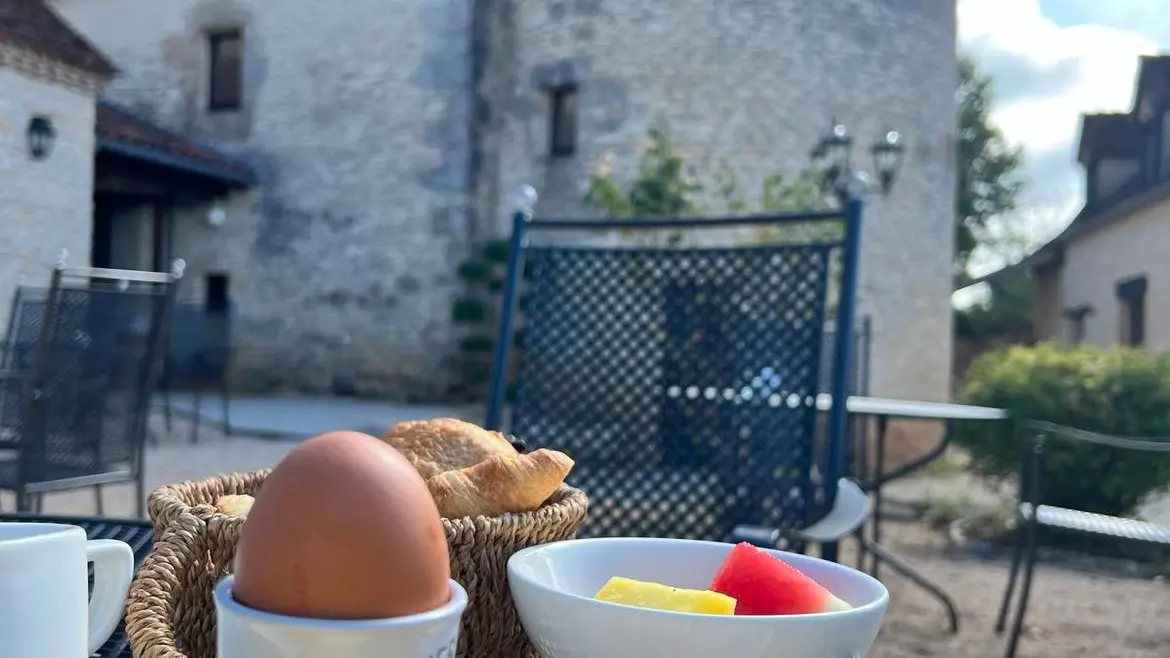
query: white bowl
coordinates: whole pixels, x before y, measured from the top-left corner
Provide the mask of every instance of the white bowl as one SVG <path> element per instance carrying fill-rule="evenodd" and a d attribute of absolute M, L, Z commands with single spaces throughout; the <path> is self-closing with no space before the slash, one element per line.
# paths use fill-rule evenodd
<path fill-rule="evenodd" d="M 818 614 L 782 616 L 723 616 L 657 611 L 598 601 L 592 598 L 612 576 L 621 576 L 690 589 L 707 589 L 732 545 L 725 543 L 672 539 L 638 538 L 601 538 L 564 541 L 523 549 L 512 556 L 508 564 L 509 585 L 524 629 L 544 658 L 844 658 L 864 658 L 879 632 L 888 602 L 888 592 L 878 580 L 850 568 L 811 557 L 779 551 L 771 552 L 817 581 L 855 608 L 847 611 Z"/>

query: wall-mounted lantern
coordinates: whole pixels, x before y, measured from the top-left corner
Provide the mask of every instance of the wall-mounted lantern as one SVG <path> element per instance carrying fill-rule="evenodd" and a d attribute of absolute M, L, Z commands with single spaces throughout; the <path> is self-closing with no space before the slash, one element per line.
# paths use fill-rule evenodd
<path fill-rule="evenodd" d="M 34 160 L 44 160 L 51 154 L 56 136 L 56 128 L 48 117 L 38 114 L 30 119 L 26 132 L 27 145 L 30 157 Z"/>

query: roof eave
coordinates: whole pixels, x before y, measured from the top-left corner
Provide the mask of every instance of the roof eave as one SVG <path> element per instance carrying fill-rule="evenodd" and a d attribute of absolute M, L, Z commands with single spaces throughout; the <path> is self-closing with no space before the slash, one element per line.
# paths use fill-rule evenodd
<path fill-rule="evenodd" d="M 96 146 L 98 151 L 136 159 L 197 176 L 214 180 L 233 188 L 246 188 L 257 184 L 257 176 L 249 169 L 239 172 L 199 162 L 195 160 L 174 155 L 138 145 L 107 138 L 98 138 Z"/>

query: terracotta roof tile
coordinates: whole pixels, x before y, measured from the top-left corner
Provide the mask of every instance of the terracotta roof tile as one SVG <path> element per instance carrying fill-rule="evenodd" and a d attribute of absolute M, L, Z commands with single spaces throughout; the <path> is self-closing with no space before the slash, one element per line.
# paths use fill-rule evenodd
<path fill-rule="evenodd" d="M 94 74 L 109 78 L 116 74 L 116 68 L 99 50 L 79 34 L 41 0 L 0 0 L 0 41 L 17 45 L 65 64 Z"/>
<path fill-rule="evenodd" d="M 96 128 L 99 149 L 127 155 L 133 153 L 145 155 L 159 163 L 164 161 L 171 165 L 189 172 L 217 178 L 240 185 L 248 185 L 255 181 L 255 175 L 247 164 L 175 132 L 162 128 L 118 105 L 103 100 L 98 102 Z"/>

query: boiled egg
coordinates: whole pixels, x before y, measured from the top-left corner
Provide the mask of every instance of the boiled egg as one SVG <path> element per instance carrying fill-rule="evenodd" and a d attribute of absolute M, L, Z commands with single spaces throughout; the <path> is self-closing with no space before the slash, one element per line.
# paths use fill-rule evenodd
<path fill-rule="evenodd" d="M 241 533 L 235 558 L 233 596 L 239 603 L 257 610 L 295 617 L 338 620 L 381 619 L 413 615 L 443 606 L 449 599 L 450 566 L 446 540 L 439 513 L 423 479 L 401 454 L 377 438 L 356 432 L 337 431 L 317 436 L 299 445 L 276 466 L 257 493 Z"/>

